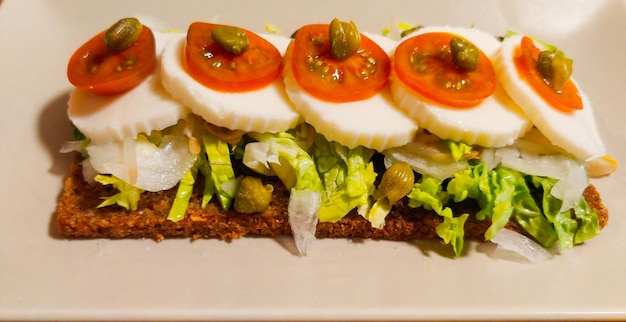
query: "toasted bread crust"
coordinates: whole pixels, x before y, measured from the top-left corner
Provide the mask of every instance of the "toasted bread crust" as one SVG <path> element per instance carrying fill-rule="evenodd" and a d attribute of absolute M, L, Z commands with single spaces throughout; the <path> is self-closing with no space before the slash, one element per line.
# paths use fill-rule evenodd
<path fill-rule="evenodd" d="M 89 184 L 83 179 L 81 166 L 78 160 L 71 165 L 71 175 L 66 179 L 57 210 L 57 224 L 59 232 L 64 236 L 71 238 L 152 238 L 158 240 L 173 237 L 233 239 L 248 235 L 275 236 L 291 233 L 288 221 L 287 208 L 289 195 L 282 183 L 275 178 L 265 177 L 264 180 L 274 186 L 273 199 L 266 211 L 256 214 L 242 214 L 231 210 L 224 212 L 217 202 L 212 201 L 203 210 L 200 206 L 201 193 L 197 188 L 192 196 L 186 218 L 177 222 L 167 220 L 167 216 L 176 193 L 176 188 L 160 192 L 142 194 L 137 211 L 130 211 L 117 206 L 97 208 L 102 196 L 107 196 L 117 193 L 112 188 L 98 184 Z M 443 220 L 432 211 L 421 208 L 410 208 L 401 200 L 387 217 L 385 226 L 381 229 L 372 228 L 369 222 L 354 211 L 336 223 L 318 223 L 316 234 L 318 238 L 366 238 L 392 240 L 428 239 L 437 237 L 435 227 Z M 591 207 L 597 211 L 602 228 L 608 223 L 608 212 L 594 186 L 590 185 L 585 191 L 584 196 Z M 480 221 L 470 216 L 465 223 L 465 238 L 481 239 L 490 224 L 489 220 Z M 472 201 L 450 205 L 454 213 L 468 213 L 473 214 L 479 209 Z M 522 229 L 514 222 L 510 222 L 506 227 L 523 233 Z"/>

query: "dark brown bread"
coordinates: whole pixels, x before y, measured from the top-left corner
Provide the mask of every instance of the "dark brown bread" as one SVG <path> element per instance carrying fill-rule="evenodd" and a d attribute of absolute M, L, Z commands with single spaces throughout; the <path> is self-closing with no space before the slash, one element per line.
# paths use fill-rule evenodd
<path fill-rule="evenodd" d="M 265 212 L 257 214 L 242 214 L 232 211 L 224 212 L 218 204 L 212 201 L 205 209 L 200 208 L 200 191 L 195 191 L 190 202 L 186 218 L 175 223 L 166 219 L 176 192 L 176 188 L 161 192 L 142 194 L 137 211 L 129 211 L 117 206 L 97 208 L 102 196 L 108 196 L 116 193 L 114 189 L 97 184 L 88 184 L 83 179 L 79 161 L 72 163 L 70 176 L 66 180 L 63 193 L 58 205 L 57 218 L 58 229 L 63 236 L 75 238 L 152 238 L 159 240 L 169 237 L 209 238 L 232 239 L 248 235 L 275 236 L 291 233 L 287 215 L 288 193 L 284 186 L 274 178 L 263 178 L 275 187 L 272 202 Z M 440 217 L 433 212 L 420 208 L 410 208 L 400 200 L 386 220 L 384 228 L 380 229 L 372 228 L 368 221 L 360 216 L 354 211 L 336 223 L 318 223 L 317 236 L 321 238 L 367 238 L 393 240 L 427 239 L 436 237 L 435 228 L 441 221 Z M 585 191 L 584 196 L 591 207 L 597 211 L 601 227 L 606 226 L 608 219 L 608 211 L 604 206 L 596 189 L 591 184 Z M 465 225 L 467 238 L 482 239 L 483 234 L 490 225 L 490 221 L 479 221 L 470 216 Z M 475 213 L 478 209 L 471 201 L 452 205 L 453 213 Z M 507 227 L 522 233 L 521 228 L 512 221 Z"/>

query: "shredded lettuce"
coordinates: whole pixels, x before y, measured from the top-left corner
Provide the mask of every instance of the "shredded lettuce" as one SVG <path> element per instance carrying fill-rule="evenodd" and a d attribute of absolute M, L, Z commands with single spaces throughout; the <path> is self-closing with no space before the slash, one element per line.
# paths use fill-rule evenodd
<path fill-rule="evenodd" d="M 290 197 L 288 207 L 289 222 L 298 252 L 305 256 L 315 237 L 316 226 L 319 220 L 319 212 L 321 204 L 321 194 L 324 189 L 313 158 L 306 150 L 303 144 L 306 141 L 286 132 L 279 133 L 251 133 L 250 136 L 258 142 L 247 143 L 243 159 L 245 164 L 252 169 L 260 173 L 277 175 L 290 191 Z"/>
<path fill-rule="evenodd" d="M 446 143 L 449 149 L 454 160 L 458 162 L 458 161 L 462 160 L 465 155 L 469 153 L 472 149 L 472 146 L 461 142 L 456 142 L 452 140 L 445 140 Z"/>
<path fill-rule="evenodd" d="M 358 213 L 365 217 L 370 209 L 370 202 L 369 197 L 375 190 L 374 182 L 377 175 L 370 160 L 374 152 L 361 146 L 351 149 L 334 142 L 329 142 L 321 135 L 317 135 L 313 147 L 313 152 L 317 170 L 321 177 L 324 189 L 319 216 L 321 222 L 336 222 L 349 213 L 352 209 L 357 208 Z"/>
<path fill-rule="evenodd" d="M 193 166 L 187 171 L 178 185 L 177 192 L 172 206 L 169 212 L 167 219 L 173 221 L 178 221 L 184 219 L 190 198 L 199 172 L 203 175 L 205 183 L 202 196 L 201 207 L 204 208 L 216 194 L 223 209 L 229 209 L 236 195 L 238 184 L 232 165 L 229 144 L 207 132 L 201 132 L 201 152 Z"/>
<path fill-rule="evenodd" d="M 184 219 L 186 214 L 186 211 L 188 207 L 189 201 L 193 192 L 193 189 L 198 171 L 197 165 L 193 165 L 186 173 L 178 185 L 177 192 L 173 203 L 168 215 L 167 219 L 175 222 Z"/>
<path fill-rule="evenodd" d="M 453 216 L 451 209 L 447 207 L 439 214 L 445 220 L 436 227 L 436 234 L 441 237 L 446 244 L 450 244 L 452 246 L 456 256 L 460 256 L 463 250 L 464 244 L 464 225 L 469 215 L 465 213 L 459 216 Z"/>
<path fill-rule="evenodd" d="M 464 224 L 469 215 L 465 214 L 455 217 L 450 207 L 444 207 L 449 201 L 449 193 L 444 190 L 442 184 L 441 180 L 426 176 L 422 176 L 414 185 L 413 190 L 408 194 L 409 201 L 408 205 L 411 207 L 422 207 L 426 209 L 435 211 L 439 216 L 443 217 L 443 221 L 436 228 L 436 233 L 447 244 L 452 246 L 456 256 L 460 256 L 464 245 Z"/>
<path fill-rule="evenodd" d="M 98 208 L 104 207 L 116 204 L 126 209 L 135 210 L 137 209 L 140 196 L 143 191 L 142 189 L 137 188 L 130 184 L 114 176 L 104 175 L 97 175 L 95 178 L 96 181 L 104 185 L 112 185 L 119 191 L 117 194 L 107 197 L 103 197 L 104 201 L 98 205 Z"/>
<path fill-rule="evenodd" d="M 559 180 L 548 178 L 533 176 L 532 181 L 535 187 L 543 189 L 542 206 L 544 214 L 548 221 L 553 225 L 557 235 L 559 243 L 560 249 L 570 248 L 577 244 L 596 236 L 599 232 L 599 222 L 596 212 L 590 209 L 585 199 L 581 198 L 574 208 L 574 216 L 573 218 L 570 210 L 560 211 L 561 207 L 562 201 L 552 195 L 551 190 Z"/>
<path fill-rule="evenodd" d="M 312 156 L 301 146 L 296 138 L 292 134 L 285 132 L 278 133 L 250 133 L 250 136 L 258 142 L 248 143 L 244 155 L 243 161 L 245 165 L 259 173 L 269 175 L 277 175 L 288 189 L 305 190 L 320 192 L 323 190 L 322 183 Z"/>
<path fill-rule="evenodd" d="M 428 176 L 422 176 L 421 179 L 417 180 L 408 196 L 409 198 L 408 205 L 413 208 L 422 207 L 428 210 L 433 210 L 438 213 L 442 213 L 443 206 L 447 204 L 450 196 L 449 193 L 444 190 L 442 185 L 442 181 Z"/>
<path fill-rule="evenodd" d="M 232 165 L 230 154 L 229 144 L 213 135 L 207 133 L 201 137 L 201 142 L 207 157 L 210 170 L 210 178 L 213 182 L 217 196 L 223 209 L 228 210 L 230 207 L 236 195 L 237 187 L 235 175 Z"/>
<path fill-rule="evenodd" d="M 216 193 L 215 183 L 212 179 L 211 172 L 212 171 L 207 158 L 206 153 L 205 154 L 201 154 L 198 158 L 196 165 L 198 169 L 205 179 L 204 182 L 203 195 L 201 203 L 201 207 L 204 208 L 206 207 Z"/>
<path fill-rule="evenodd" d="M 484 236 L 486 240 L 493 238 L 509 221 L 513 217 L 532 236 L 545 247 L 549 247 L 556 239 L 556 234 L 531 195 L 524 176 L 520 172 L 499 166 L 488 171 L 482 161 L 466 170 L 458 172 L 449 182 L 447 189 L 456 203 L 468 198 L 475 199 L 478 203 L 481 209 L 476 215 L 477 220 L 489 219 L 491 224 Z"/>
<path fill-rule="evenodd" d="M 443 181 L 425 176 L 417 182 L 409 196 L 409 206 L 431 209 L 445 219 L 436 229 L 437 233 L 446 243 L 451 243 L 457 256 L 462 252 L 463 225 L 467 216 L 452 214 L 450 209 L 445 207 L 448 201 L 457 203 L 469 199 L 476 200 L 481 210 L 475 215 L 478 220 L 490 220 L 491 224 L 483 236 L 487 240 L 494 238 L 500 230 L 504 228 L 510 220 L 515 220 L 532 238 L 545 247 L 550 247 L 557 241 L 562 249 L 571 247 L 593 237 L 599 233 L 599 222 L 596 212 L 590 209 L 584 198 L 580 197 L 579 202 L 571 210 L 561 211 L 563 201 L 551 194 L 552 189 L 560 180 L 523 174 L 518 171 L 501 166 L 489 170 L 484 162 L 475 161 L 469 168 L 457 172 L 451 179 Z M 539 188 L 543 191 L 542 197 L 532 196 L 530 187 Z"/>

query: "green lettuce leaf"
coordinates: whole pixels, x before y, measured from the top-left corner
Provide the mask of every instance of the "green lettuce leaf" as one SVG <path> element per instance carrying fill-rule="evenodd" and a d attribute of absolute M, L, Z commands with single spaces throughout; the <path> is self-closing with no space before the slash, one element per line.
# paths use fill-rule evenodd
<path fill-rule="evenodd" d="M 600 233 L 600 225 L 598 216 L 595 210 L 592 210 L 584 198 L 580 198 L 578 204 L 574 207 L 575 217 L 579 221 L 580 225 L 574 237 L 574 243 L 578 244 L 590 239 L 596 236 Z"/>
<path fill-rule="evenodd" d="M 445 140 L 446 144 L 448 147 L 454 160 L 456 161 L 460 161 L 467 154 L 472 151 L 472 146 L 462 142 L 458 142 L 451 140 Z"/>
<path fill-rule="evenodd" d="M 201 203 L 201 207 L 205 208 L 206 206 L 211 200 L 216 193 L 215 184 L 212 179 L 211 170 L 206 154 L 206 153 L 198 156 L 195 167 L 196 166 L 199 171 L 205 179 L 204 182 L 203 195 Z"/>
<path fill-rule="evenodd" d="M 558 238 L 557 234 L 552 223 L 548 220 L 538 204 L 531 194 L 530 190 L 526 184 L 518 184 L 515 197 L 512 201 L 514 208 L 513 219 L 531 236 L 544 247 L 551 247 Z"/>
<path fill-rule="evenodd" d="M 210 192 L 215 191 L 223 209 L 228 210 L 230 207 L 236 195 L 237 187 L 237 183 L 231 160 L 230 149 L 228 143 L 208 133 L 201 136 L 202 147 L 207 157 L 210 173 L 206 180 L 211 180 L 215 190 L 205 188 L 205 193 L 203 199 L 209 198 L 206 194 L 207 190 Z M 207 172 L 206 167 L 203 172 Z M 206 200 L 202 200 L 204 205 Z"/>
<path fill-rule="evenodd" d="M 126 209 L 135 210 L 137 209 L 140 196 L 143 191 L 142 189 L 137 188 L 130 184 L 114 176 L 104 175 L 97 175 L 95 178 L 96 181 L 104 185 L 113 185 L 119 192 L 116 194 L 109 197 L 103 197 L 104 201 L 96 207 L 100 208 L 116 204 Z"/>
<path fill-rule="evenodd" d="M 167 219 L 175 222 L 184 219 L 186 214 L 186 211 L 188 207 L 189 201 L 193 192 L 193 189 L 198 171 L 197 165 L 193 165 L 187 172 L 178 185 L 177 192 L 173 203 L 168 214 Z"/>
<path fill-rule="evenodd" d="M 442 238 L 445 243 L 451 245 L 457 257 L 461 255 L 464 245 L 464 225 L 466 220 L 470 215 L 466 213 L 459 216 L 453 216 L 451 209 L 447 207 L 440 213 L 444 220 L 436 228 L 436 232 L 439 237 Z"/>
<path fill-rule="evenodd" d="M 271 173 L 277 175 L 288 189 L 305 190 L 320 192 L 323 190 L 322 182 L 316 168 L 313 158 L 302 146 L 298 144 L 299 141 L 292 134 L 285 132 L 278 133 L 250 133 L 250 136 L 258 142 L 249 143 L 244 154 L 244 163 L 251 169 L 263 174 L 267 174 Z"/>
<path fill-rule="evenodd" d="M 464 224 L 469 215 L 463 214 L 459 216 L 454 216 L 450 207 L 443 207 L 448 203 L 450 195 L 443 189 L 443 181 L 427 176 L 422 176 L 414 185 L 412 190 L 407 197 L 409 198 L 408 205 L 411 207 L 422 207 L 426 209 L 435 211 L 439 216 L 443 217 L 443 221 L 436 227 L 436 234 L 446 243 L 452 246 L 456 256 L 460 256 L 464 246 Z"/>
<path fill-rule="evenodd" d="M 422 176 L 414 185 L 412 190 L 408 196 L 408 205 L 411 207 L 422 207 L 428 210 L 433 210 L 439 214 L 443 210 L 443 206 L 447 204 L 450 196 L 449 193 L 444 190 L 442 185 L 443 181 L 427 176 Z"/>
<path fill-rule="evenodd" d="M 200 140 L 200 144 L 201 150 L 194 164 L 185 174 L 185 175 L 178 184 L 177 192 L 172 206 L 168 215 L 168 220 L 177 221 L 181 220 L 185 217 L 191 195 L 199 172 L 204 178 L 204 186 L 201 204 L 202 209 L 211 201 L 216 194 L 223 209 L 228 210 L 232 204 L 236 195 L 238 184 L 232 165 L 231 156 L 231 150 L 229 144 L 200 127 L 195 134 Z"/>
<path fill-rule="evenodd" d="M 374 152 L 361 146 L 351 149 L 334 142 L 329 142 L 322 135 L 318 135 L 314 141 L 313 154 L 317 169 L 321 177 L 324 190 L 321 207 L 319 212 L 320 222 L 336 222 L 349 213 L 355 207 L 361 215 L 365 217 L 370 207 L 369 197 L 375 190 L 374 182 L 377 175 L 370 160 Z"/>
<path fill-rule="evenodd" d="M 448 185 L 447 189 L 455 202 L 459 202 L 467 198 L 476 199 L 481 209 L 476 215 L 477 220 L 484 220 L 488 219 L 492 222 L 484 237 L 488 240 L 492 238 L 513 218 L 532 236 L 544 246 L 549 247 L 556 239 L 556 235 L 552 226 L 542 213 L 532 196 L 526 182 L 525 176 L 517 171 L 502 167 L 498 167 L 488 171 L 482 161 L 468 169 L 457 173 Z"/>
<path fill-rule="evenodd" d="M 553 187 L 559 181 L 556 179 L 533 176 L 532 181 L 535 186 L 543 188 L 542 205 L 544 215 L 554 228 L 556 232 L 560 248 L 563 249 L 570 248 L 577 244 L 596 236 L 600 232 L 599 221 L 596 211 L 590 209 L 585 199 L 581 197 L 576 205 L 573 209 L 574 213 L 573 218 L 570 210 L 560 211 L 562 203 L 562 201 L 555 197 L 550 193 Z"/>

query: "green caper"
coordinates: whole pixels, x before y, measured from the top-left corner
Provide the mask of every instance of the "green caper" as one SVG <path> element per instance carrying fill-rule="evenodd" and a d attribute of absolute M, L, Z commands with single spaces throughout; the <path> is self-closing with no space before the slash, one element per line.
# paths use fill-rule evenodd
<path fill-rule="evenodd" d="M 561 91 L 570 78 L 572 71 L 573 60 L 569 58 L 561 51 L 556 49 L 554 50 L 542 51 L 539 56 L 537 62 L 537 67 L 540 73 L 548 85 L 550 85 L 556 92 Z"/>
<path fill-rule="evenodd" d="M 268 207 L 272 197 L 272 193 L 274 189 L 271 184 L 263 185 L 261 179 L 255 177 L 247 176 L 241 179 L 234 202 L 234 209 L 238 212 L 248 214 L 262 212 Z"/>
<path fill-rule="evenodd" d="M 414 173 L 410 165 L 404 162 L 395 163 L 388 168 L 384 173 L 377 189 L 377 198 L 387 198 L 391 204 L 393 204 L 408 194 L 413 188 L 415 177 Z"/>
<path fill-rule="evenodd" d="M 113 51 L 121 51 L 136 43 L 143 29 L 143 26 L 139 20 L 135 18 L 123 18 L 114 24 L 105 32 L 104 41 L 107 48 Z"/>
<path fill-rule="evenodd" d="M 240 55 L 247 51 L 249 47 L 249 40 L 244 30 L 240 28 L 232 26 L 219 26 L 214 28 L 211 34 L 212 39 L 224 50 L 235 55 Z"/>
<path fill-rule="evenodd" d="M 473 71 L 477 68 L 480 56 L 480 52 L 478 48 L 473 44 L 458 37 L 453 37 L 450 41 L 450 47 L 452 60 L 455 65 L 460 68 L 467 71 Z"/>
<path fill-rule="evenodd" d="M 331 53 L 334 58 L 338 60 L 343 60 L 357 52 L 361 42 L 361 36 L 354 22 L 341 22 L 339 19 L 335 18 L 331 22 L 329 28 L 329 38 Z"/>

